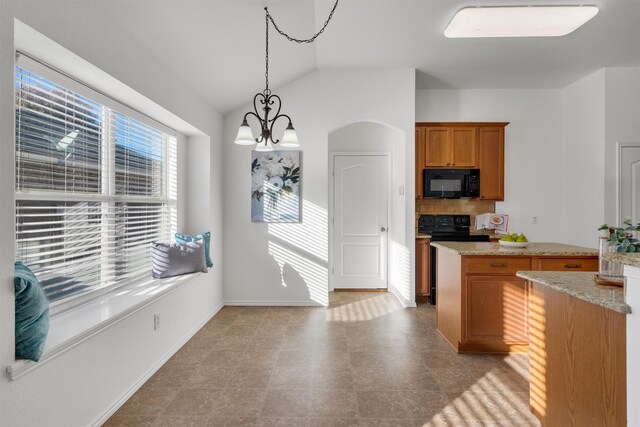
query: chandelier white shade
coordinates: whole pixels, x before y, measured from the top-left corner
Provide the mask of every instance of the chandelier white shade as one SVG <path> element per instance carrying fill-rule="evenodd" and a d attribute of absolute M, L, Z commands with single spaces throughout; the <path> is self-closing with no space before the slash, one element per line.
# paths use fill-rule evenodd
<path fill-rule="evenodd" d="M 240 127 L 236 138 L 235 143 L 239 145 L 252 145 L 256 143 L 256 141 L 254 137 L 251 129 L 246 120 L 244 120 Z"/>
<path fill-rule="evenodd" d="M 272 144 L 270 138 L 266 138 L 261 142 L 257 143 L 255 150 L 256 151 L 266 152 L 273 151 L 274 149 Z"/>
<path fill-rule="evenodd" d="M 300 145 L 296 132 L 291 123 L 290 123 L 286 129 L 284 133 L 282 141 L 280 144 L 282 147 L 289 148 L 296 148 L 300 147 Z"/>

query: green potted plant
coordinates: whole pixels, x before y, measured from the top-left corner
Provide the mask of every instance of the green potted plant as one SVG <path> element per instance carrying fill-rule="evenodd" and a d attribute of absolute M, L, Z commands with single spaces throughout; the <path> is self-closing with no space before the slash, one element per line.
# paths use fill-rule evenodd
<path fill-rule="evenodd" d="M 602 254 L 615 252 L 620 253 L 627 253 L 640 252 L 640 242 L 635 236 L 635 232 L 640 231 L 640 219 L 634 226 L 630 217 L 627 217 L 623 222 L 623 227 L 611 227 L 604 223 L 598 230 L 604 231 L 604 235 L 600 239 L 600 251 L 599 274 L 600 278 L 622 281 L 623 273 L 623 265 L 618 262 L 607 261 L 603 258 Z"/>

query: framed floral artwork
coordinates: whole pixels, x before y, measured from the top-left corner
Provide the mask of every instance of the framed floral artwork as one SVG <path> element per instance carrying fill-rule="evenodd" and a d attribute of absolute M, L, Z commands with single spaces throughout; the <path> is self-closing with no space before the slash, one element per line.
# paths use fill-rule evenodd
<path fill-rule="evenodd" d="M 279 223 L 297 223 L 301 221 L 300 185 L 301 169 L 300 159 L 301 151 L 278 151 L 266 152 L 252 151 L 251 174 L 251 221 L 256 222 Z"/>

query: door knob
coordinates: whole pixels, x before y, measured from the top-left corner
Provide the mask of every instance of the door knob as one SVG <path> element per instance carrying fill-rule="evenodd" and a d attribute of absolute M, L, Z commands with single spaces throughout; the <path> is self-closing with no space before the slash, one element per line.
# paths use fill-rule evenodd
<path fill-rule="evenodd" d="M 385 226 L 384 228 L 383 226 L 381 229 L 381 232 L 385 232 L 386 230 Z"/>

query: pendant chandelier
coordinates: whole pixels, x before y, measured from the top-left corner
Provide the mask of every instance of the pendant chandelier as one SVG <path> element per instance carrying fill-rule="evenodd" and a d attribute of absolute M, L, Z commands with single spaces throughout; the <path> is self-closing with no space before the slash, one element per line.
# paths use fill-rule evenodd
<path fill-rule="evenodd" d="M 322 28 L 309 39 L 297 39 L 290 36 L 279 29 L 269 12 L 267 7 L 264 8 L 265 12 L 265 87 L 262 93 L 257 93 L 253 99 L 253 111 L 247 112 L 244 116 L 235 141 L 237 145 L 250 145 L 257 144 L 255 151 L 273 151 L 273 145 L 279 143 L 281 147 L 290 148 L 299 148 L 300 146 L 296 132 L 289 116 L 281 113 L 281 100 L 279 96 L 272 93 L 269 87 L 269 22 L 273 25 L 274 29 L 290 41 L 298 43 L 312 43 L 325 29 L 332 18 L 338 4 L 339 0 L 336 1 L 330 13 Z M 273 138 L 274 124 L 281 118 L 286 118 L 288 123 L 281 140 Z M 255 139 L 247 119 L 252 116 L 258 120 L 261 132 L 259 137 Z M 275 114 L 270 118 L 270 114 L 275 109 Z"/>

